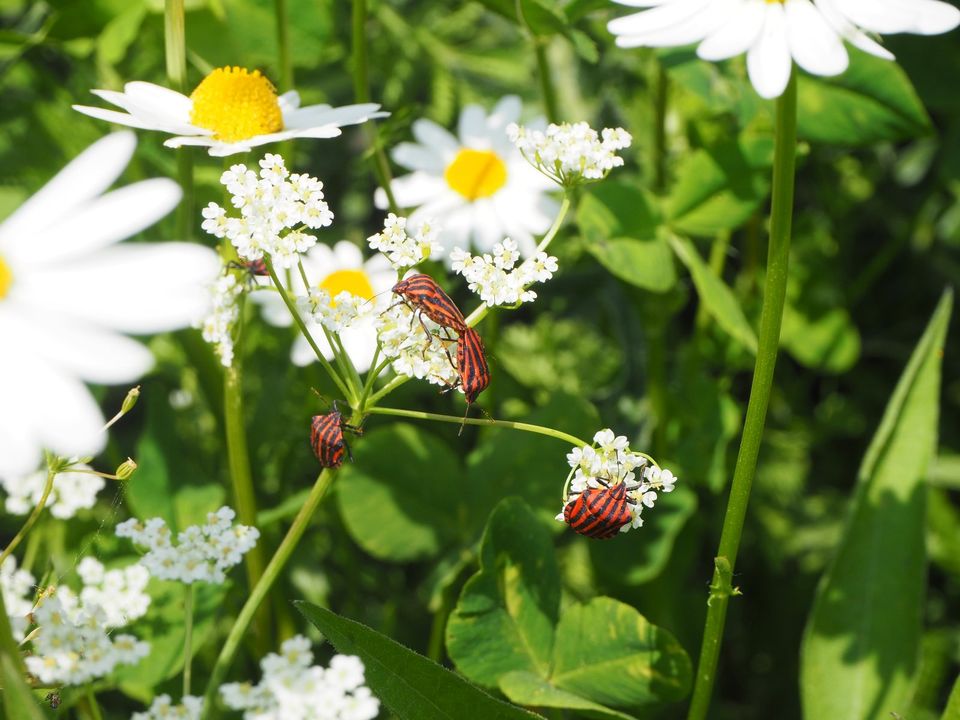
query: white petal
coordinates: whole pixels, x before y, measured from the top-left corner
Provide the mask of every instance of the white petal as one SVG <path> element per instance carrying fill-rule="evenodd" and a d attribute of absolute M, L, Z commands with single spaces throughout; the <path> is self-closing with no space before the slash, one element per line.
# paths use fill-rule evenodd
<path fill-rule="evenodd" d="M 432 148 L 444 157 L 455 155 L 460 148 L 458 140 L 444 128 L 431 120 L 421 119 L 414 122 L 412 126 L 413 135 L 418 142 L 427 147 Z"/>
<path fill-rule="evenodd" d="M 327 125 L 343 126 L 361 123 L 369 119 L 389 116 L 388 112 L 378 112 L 381 105 L 372 103 L 365 103 L 332 108 L 328 105 L 319 105 L 309 106 L 291 111 L 284 115 L 284 129 L 301 129 Z"/>
<path fill-rule="evenodd" d="M 815 4 L 829 24 L 846 40 L 860 49 L 883 59 L 893 60 L 894 56 L 891 52 L 859 30 L 836 8 L 836 0 L 815 0 Z"/>
<path fill-rule="evenodd" d="M 710 61 L 724 60 L 745 53 L 753 45 L 762 29 L 765 13 L 763 4 L 755 2 L 745 2 L 740 5 L 727 22 L 712 33 L 698 46 L 697 53 L 700 58 Z"/>
<path fill-rule="evenodd" d="M 11 242 L 29 242 L 29 236 L 39 228 L 47 227 L 61 218 L 66 217 L 106 190 L 124 170 L 136 146 L 135 136 L 128 131 L 109 135 L 97 141 L 66 166 L 50 181 L 0 225 L 0 248 L 12 252 Z"/>
<path fill-rule="evenodd" d="M 404 142 L 398 144 L 391 153 L 393 160 L 399 165 L 410 170 L 421 171 L 437 175 L 442 175 L 445 169 L 446 163 L 433 149 L 414 143 Z"/>
<path fill-rule="evenodd" d="M 799 66 L 810 73 L 823 76 L 835 76 L 845 71 L 848 66 L 848 56 L 841 39 L 816 8 L 807 0 L 786 0 L 785 9 L 789 46 L 791 54 Z"/>
<path fill-rule="evenodd" d="M 356 245 L 348 241 L 338 241 L 333 248 L 333 253 L 335 260 L 335 266 L 330 270 L 349 269 L 361 269 L 363 265 L 363 258 L 362 253 Z"/>
<path fill-rule="evenodd" d="M 190 124 L 190 117 L 194 103 L 189 97 L 168 88 L 151 83 L 140 81 L 134 81 L 125 84 L 124 91 L 129 103 L 126 107 L 132 114 L 144 117 L 154 117 L 164 122 Z"/>
<path fill-rule="evenodd" d="M 879 33 L 888 33 L 909 32 L 921 34 L 937 34 L 950 31 L 960 24 L 960 10 L 953 6 L 937 0 L 836 0 L 837 7 L 850 21 L 866 30 Z"/>
<path fill-rule="evenodd" d="M 282 94 L 278 98 L 278 103 L 282 113 L 284 116 L 288 112 L 299 108 L 301 100 L 299 94 L 295 89 Z"/>
<path fill-rule="evenodd" d="M 71 105 L 72 109 L 89 116 L 109 122 L 138 129 L 168 132 L 184 132 L 184 130 L 171 129 L 167 126 L 159 122 L 137 117 L 127 113 L 93 106 Z"/>
<path fill-rule="evenodd" d="M 779 97 L 786 88 L 792 68 L 792 62 L 788 46 L 784 11 L 779 3 L 767 4 L 763 30 L 755 45 L 748 50 L 747 59 L 748 73 L 751 81 L 760 96 L 767 99 Z"/>
<path fill-rule="evenodd" d="M 608 23 L 608 31 L 617 36 L 617 44 L 623 46 L 628 43 L 632 45 L 665 46 L 685 44 L 701 40 L 729 17 L 730 3 L 725 0 L 675 0 L 647 11 L 616 19 Z"/>
<path fill-rule="evenodd" d="M 504 128 L 510 123 L 519 121 L 522 109 L 522 102 L 519 96 L 515 95 L 507 95 L 500 99 L 491 112 L 488 123 L 493 127 L 500 128 Z"/>
<path fill-rule="evenodd" d="M 74 259 L 129 237 L 152 225 L 171 211 L 179 203 L 182 193 L 178 185 L 170 179 L 158 178 L 143 181 L 126 186 L 95 199 L 86 207 L 40 231 L 34 231 L 15 240 L 10 249 L 11 259 L 20 264 L 34 266 Z"/>
<path fill-rule="evenodd" d="M 394 179 L 390 185 L 399 207 L 414 207 L 435 199 L 439 196 L 451 192 L 443 178 L 421 172 L 415 172 L 409 175 Z"/>
<path fill-rule="evenodd" d="M 475 147 L 486 146 L 488 134 L 486 120 L 486 113 L 482 107 L 474 103 L 463 108 L 459 118 L 458 133 L 461 143 L 468 147 Z"/>

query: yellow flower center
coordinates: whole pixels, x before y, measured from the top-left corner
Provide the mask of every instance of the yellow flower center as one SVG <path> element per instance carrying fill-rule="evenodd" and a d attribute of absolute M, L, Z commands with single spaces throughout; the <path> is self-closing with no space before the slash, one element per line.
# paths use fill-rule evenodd
<path fill-rule="evenodd" d="M 342 292 L 346 291 L 356 296 L 369 300 L 374 297 L 374 291 L 368 278 L 362 270 L 348 270 L 337 270 L 330 274 L 320 283 L 319 287 L 325 290 L 330 294 L 332 307 L 336 307 L 335 297 Z"/>
<path fill-rule="evenodd" d="M 6 264 L 0 255 L 0 300 L 2 300 L 8 293 L 13 281 L 13 275 L 9 265 Z"/>
<path fill-rule="evenodd" d="M 191 121 L 194 125 L 214 131 L 214 139 L 226 142 L 237 142 L 263 134 L 277 132 L 283 129 L 282 115 L 274 86 L 257 70 L 251 72 L 239 67 L 217 68 L 207 76 L 191 94 L 192 102 Z"/>
<path fill-rule="evenodd" d="M 460 150 L 454 159 L 445 170 L 444 177 L 449 187 L 470 201 L 492 196 L 505 185 L 507 178 L 507 170 L 505 164 L 496 153 L 488 150 L 465 149 Z"/>

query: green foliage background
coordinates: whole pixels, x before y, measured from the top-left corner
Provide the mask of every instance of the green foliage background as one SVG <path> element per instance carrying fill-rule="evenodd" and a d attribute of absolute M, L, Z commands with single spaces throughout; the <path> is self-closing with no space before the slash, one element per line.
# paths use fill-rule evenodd
<path fill-rule="evenodd" d="M 491 543 L 521 554 L 537 546 L 555 601 L 542 632 L 581 612 L 639 614 L 663 633 L 660 650 L 681 647 L 696 663 L 709 580 L 750 380 L 762 282 L 772 142 L 772 105 L 755 97 L 739 60 L 718 66 L 698 61 L 690 50 L 626 51 L 615 49 L 604 23 L 622 10 L 602 0 L 523 0 L 525 28 L 510 2 L 371 0 L 367 33 L 373 98 L 393 114 L 378 126 L 387 147 L 408 138 L 411 121 L 424 116 L 452 128 L 461 107 L 519 93 L 530 116 L 543 112 L 533 44 L 542 43 L 556 84 L 561 119 L 624 127 L 635 136 L 625 167 L 579 196 L 575 214 L 552 247 L 562 269 L 531 307 L 493 316 L 482 326 L 495 380 L 479 402 L 490 415 L 553 426 L 584 437 L 609 426 L 651 452 L 682 479 L 638 531 L 602 544 L 577 537 L 556 522 L 568 448 L 552 439 L 497 429 L 400 423 L 374 416 L 268 603 L 274 637 L 252 637 L 231 678 L 256 678 L 258 651 L 307 626 L 290 603 L 303 599 L 370 627 L 411 649 L 457 667 L 472 681 L 528 706 L 550 707 L 556 687 L 541 688 L 493 650 L 471 651 L 470 633 L 497 640 L 463 609 L 488 569 L 483 554 Z M 892 709 L 910 720 L 940 718 L 960 663 L 960 415 L 960 359 L 944 341 L 950 310 L 937 299 L 960 278 L 960 33 L 939 37 L 889 37 L 898 66 L 854 52 L 850 71 L 837 79 L 801 77 L 797 192 L 788 305 L 767 428 L 734 584 L 744 593 L 731 602 L 712 717 L 720 719 L 888 717 Z M 157 0 L 0 1 L 0 218 L 109 128 L 69 108 L 93 100 L 89 88 L 117 88 L 133 78 L 164 84 L 162 3 Z M 195 522 L 229 496 L 217 366 L 193 330 L 150 339 L 159 365 L 144 382 L 140 408 L 119 426 L 101 463 L 110 468 L 131 453 L 142 467 L 125 491 L 69 524 L 47 524 L 42 561 L 63 574 L 83 546 L 110 563 L 123 559 L 110 527 L 128 516 L 162 516 L 177 528 Z M 310 388 L 334 394 L 316 366 L 300 370 L 287 362 L 290 332 L 249 322 L 245 382 L 248 432 L 265 552 L 274 550 L 319 470 L 307 444 L 309 417 L 323 409 Z M 253 0 L 188 2 L 187 40 L 191 85 L 217 65 L 240 65 L 279 75 L 272 3 Z M 350 2 L 289 0 L 296 86 L 306 102 L 352 103 Z M 352 128 L 336 141 L 298 141 L 286 164 L 322 178 L 338 221 L 322 239 L 363 241 L 383 220 L 371 203 L 375 185 L 362 132 Z M 157 584 L 152 621 L 133 628 L 167 658 L 117 678 L 99 696 L 109 718 L 126 717 L 159 691 L 178 693 L 179 602 Z M 202 680 L 246 594 L 239 569 L 231 587 L 200 596 L 194 673 Z M 684 690 L 623 697 L 609 677 L 561 689 L 644 718 L 682 717 Z M 126 179 L 176 175 L 176 159 L 157 133 L 143 132 Z M 881 689 L 898 682 L 898 703 L 859 712 L 830 703 L 854 685 L 853 674 Z M 390 399 L 390 405 L 457 414 L 462 405 L 412 382 Z M 220 161 L 196 154 L 198 206 L 219 198 Z M 568 717 L 626 717 L 557 699 Z M 869 632 L 853 622 L 873 602 L 884 625 Z M 656 110 L 661 87 L 667 87 L 664 135 L 657 133 Z M 174 240 L 171 216 L 143 238 Z M 833 613 L 829 599 L 853 591 L 861 598 Z M 106 407 L 117 405 L 126 389 L 100 389 Z M 452 295 L 470 308 L 466 287 L 449 282 Z M 3 534 L 16 532 L 16 518 L 2 518 Z M 336 627 L 313 618 L 337 645 Z M 185 389 L 191 402 L 168 402 Z"/>

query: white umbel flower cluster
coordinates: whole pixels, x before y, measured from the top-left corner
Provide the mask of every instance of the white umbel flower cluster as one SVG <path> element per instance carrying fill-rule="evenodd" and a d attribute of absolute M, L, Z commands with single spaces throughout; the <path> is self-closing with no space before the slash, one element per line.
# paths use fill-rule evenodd
<path fill-rule="evenodd" d="M 103 564 L 94 558 L 87 556 L 77 565 L 77 572 L 84 584 L 78 597 L 67 587 L 59 587 L 56 594 L 64 607 L 72 613 L 84 608 L 97 607 L 103 611 L 105 626 L 113 628 L 126 625 L 146 614 L 151 598 L 145 591 L 150 577 L 145 567 L 137 563 L 121 568 L 106 570 Z"/>
<path fill-rule="evenodd" d="M 208 513 L 206 524 L 190 526 L 177 534 L 177 543 L 173 544 L 172 533 L 162 518 L 152 518 L 143 523 L 135 519 L 127 520 L 116 527 L 116 536 L 129 538 L 134 542 L 149 549 L 139 562 L 155 577 L 190 584 L 201 581 L 222 584 L 225 579 L 225 572 L 241 561 L 244 554 L 254 547 L 260 532 L 255 528 L 239 524 L 233 525 L 235 513 L 231 508 L 224 506 L 214 513 Z"/>
<path fill-rule="evenodd" d="M 83 603 L 73 606 L 76 599 L 71 594 L 69 603 L 60 598 L 60 590 L 41 599 L 32 616 L 37 628 L 29 634 L 33 653 L 25 658 L 27 670 L 41 683 L 49 685 L 80 685 L 110 673 L 119 665 L 134 665 L 149 654 L 150 645 L 128 634 L 114 634 L 106 612 L 100 605 Z"/>
<path fill-rule="evenodd" d="M 233 329 L 239 317 L 239 298 L 243 292 L 243 286 L 233 273 L 226 273 L 210 285 L 211 305 L 209 312 L 198 326 L 201 330 L 203 339 L 214 346 L 214 350 L 224 368 L 232 366 L 234 354 Z"/>
<path fill-rule="evenodd" d="M 448 341 L 440 340 L 448 331 L 421 314 L 417 318 L 411 308 L 402 302 L 397 304 L 380 314 L 375 321 L 381 352 L 387 358 L 392 359 L 392 367 L 397 374 L 419 379 L 425 379 L 431 383 L 451 388 L 458 383 L 459 377 L 455 366 L 456 354 L 455 337 Z M 423 326 L 430 330 L 428 335 Z"/>
<path fill-rule="evenodd" d="M 673 492 L 676 480 L 671 471 L 656 466 L 647 455 L 631 451 L 626 436 L 616 436 L 611 429 L 603 429 L 594 435 L 594 446 L 575 447 L 567 456 L 568 463 L 574 471 L 564 505 L 574 501 L 585 490 L 611 487 L 620 483 L 626 483 L 628 503 L 632 516 L 632 521 L 621 528 L 621 532 L 641 527 L 643 522 L 641 515 L 643 508 L 653 508 L 658 498 L 658 492 Z M 556 516 L 558 521 L 565 522 L 563 511 Z M 640 479 L 636 479 L 639 471 Z"/>
<path fill-rule="evenodd" d="M 320 287 L 309 287 L 308 297 L 298 297 L 297 301 L 301 313 L 312 317 L 315 322 L 321 324 L 329 330 L 337 333 L 354 326 L 362 319 L 371 316 L 375 306 L 372 302 L 365 298 L 345 290 L 340 292 L 333 298 L 326 289 Z"/>
<path fill-rule="evenodd" d="M 220 181 L 232 195 L 231 204 L 240 211 L 240 217 L 228 217 L 226 210 L 215 203 L 210 203 L 202 212 L 205 219 L 201 228 L 218 238 L 228 237 L 242 259 L 249 261 L 257 260 L 268 254 L 277 268 L 291 268 L 297 265 L 301 255 L 316 244 L 317 238 L 304 230 L 314 230 L 331 225 L 334 216 L 324 199 L 323 182 L 306 174 L 289 174 L 280 155 L 268 154 L 259 162 L 260 168 L 259 175 L 242 164 L 235 165 L 222 174 Z"/>
<path fill-rule="evenodd" d="M 59 519 L 70 519 L 80 510 L 92 508 L 96 501 L 97 493 L 106 485 L 103 478 L 90 472 L 76 472 L 68 471 L 56 474 L 45 508 L 49 508 L 52 515 Z M 12 514 L 21 515 L 29 513 L 40 500 L 46 483 L 47 471 L 43 470 L 16 478 L 1 477 L 0 483 L 7 494 L 5 501 L 5 509 Z M 91 471 L 90 466 L 82 464 L 74 464 L 73 469 Z"/>
<path fill-rule="evenodd" d="M 509 139 L 514 143 L 526 160 L 542 173 L 561 186 L 570 187 L 584 182 L 602 179 L 614 168 L 622 166 L 625 161 L 615 153 L 630 146 L 632 139 L 631 135 L 622 128 L 604 128 L 599 134 L 585 122 L 550 124 L 545 131 L 525 128 L 514 123 L 506 128 Z"/>
<path fill-rule="evenodd" d="M 183 697 L 181 704 L 173 704 L 171 697 L 165 693 L 155 697 L 147 711 L 134 713 L 130 720 L 199 720 L 202 714 L 203 698 L 188 695 Z"/>
<path fill-rule="evenodd" d="M 259 684 L 231 683 L 221 686 L 220 691 L 225 705 L 232 709 L 244 711 L 244 720 L 371 720 L 379 714 L 379 701 L 364 684 L 364 667 L 362 661 L 356 656 L 334 655 L 328 668 L 312 665 L 313 657 L 308 638 L 298 635 L 282 643 L 280 654 L 269 653 L 260 663 L 263 675 Z"/>
<path fill-rule="evenodd" d="M 535 300 L 538 295 L 527 287 L 534 283 L 549 280 L 558 269 L 557 258 L 542 251 L 515 267 L 520 256 L 517 244 L 508 238 L 494 246 L 492 254 L 473 255 L 456 247 L 450 255 L 453 270 L 467 279 L 470 290 L 478 294 L 483 302 L 489 306 L 510 305 L 514 306 Z"/>
<path fill-rule="evenodd" d="M 407 230 L 407 218 L 390 213 L 385 221 L 383 230 L 367 239 L 370 247 L 384 254 L 395 268 L 399 269 L 411 267 L 430 259 L 440 257 L 443 247 L 437 242 L 438 230 L 430 220 L 424 220 L 419 226 L 415 234 L 411 236 Z"/>
<path fill-rule="evenodd" d="M 33 608 L 33 593 L 36 581 L 33 575 L 29 571 L 17 568 L 17 562 L 15 556 L 9 555 L 0 566 L 0 591 L 3 597 L 4 606 L 11 624 L 13 638 L 18 642 L 24 638 L 28 622 L 27 617 Z"/>

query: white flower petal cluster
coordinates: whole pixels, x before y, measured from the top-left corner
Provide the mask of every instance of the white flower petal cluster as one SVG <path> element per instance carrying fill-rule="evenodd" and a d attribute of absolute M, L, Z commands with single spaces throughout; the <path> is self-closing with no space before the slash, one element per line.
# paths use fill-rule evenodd
<path fill-rule="evenodd" d="M 844 40 L 864 51 L 885 59 L 893 59 L 893 55 L 870 37 L 871 33 L 913 33 L 929 35 L 947 32 L 960 25 L 960 9 L 937 0 L 616 0 L 622 4 L 647 8 L 640 12 L 615 19 L 607 25 L 620 47 L 670 47 L 698 43 L 697 54 L 705 60 L 721 61 L 746 53 L 748 74 L 758 94 L 765 98 L 779 97 L 786 88 L 794 61 L 810 74 L 833 77 L 847 70 L 849 60 Z"/>
<path fill-rule="evenodd" d="M 79 685 L 109 674 L 118 665 L 135 664 L 149 654 L 150 645 L 128 634 L 113 634 L 104 609 L 98 605 L 87 606 L 82 603 L 72 608 L 75 597 L 64 603 L 58 592 L 41 599 L 32 616 L 38 628 L 31 633 L 32 654 L 25 658 L 27 670 L 43 684 L 54 685 Z"/>
<path fill-rule="evenodd" d="M 473 255 L 457 247 L 451 253 L 452 269 L 466 279 L 470 290 L 478 294 L 487 306 L 510 305 L 515 306 L 525 302 L 532 302 L 538 295 L 527 287 L 533 283 L 549 280 L 558 269 L 557 258 L 542 251 L 515 267 L 520 256 L 517 244 L 508 238 L 494 246 L 492 254 Z"/>
<path fill-rule="evenodd" d="M 103 564 L 94 558 L 87 556 L 77 565 L 77 571 L 84 585 L 78 597 L 67 587 L 58 588 L 57 595 L 64 607 L 71 612 L 77 612 L 82 609 L 97 608 L 103 612 L 103 622 L 105 627 L 111 628 L 122 627 L 145 615 L 149 607 L 151 598 L 145 591 L 150 577 L 147 569 L 138 563 L 134 563 L 125 567 L 106 570 Z"/>
<path fill-rule="evenodd" d="M 231 683 L 221 686 L 220 691 L 225 705 L 233 709 L 244 711 L 244 720 L 371 720 L 379 714 L 379 701 L 364 684 L 365 679 L 363 662 L 356 656 L 334 655 L 328 668 L 312 665 L 313 657 L 308 638 L 298 635 L 282 643 L 280 654 L 269 653 L 260 663 L 264 676 L 256 686 L 249 683 Z"/>
<path fill-rule="evenodd" d="M 201 226 L 205 231 L 219 238 L 227 237 L 243 260 L 257 260 L 267 254 L 278 268 L 296 267 L 301 255 L 316 244 L 317 238 L 304 230 L 314 230 L 331 225 L 334 216 L 324 198 L 323 183 L 316 178 L 303 174 L 290 174 L 279 155 L 267 153 L 260 163 L 259 175 L 242 164 L 234 165 L 222 174 L 220 181 L 231 194 L 231 204 L 240 211 L 240 217 L 228 216 L 225 209 L 211 202 L 203 212 L 205 219 Z"/>
<path fill-rule="evenodd" d="M 338 333 L 354 326 L 361 320 L 370 316 L 373 312 L 375 306 L 370 300 L 346 290 L 340 292 L 333 298 L 325 288 L 319 287 L 311 287 L 308 291 L 308 296 L 297 298 L 301 313 L 310 316 L 314 322 L 321 324 L 329 330 Z"/>
<path fill-rule="evenodd" d="M 568 463 L 574 472 L 564 506 L 572 502 L 585 490 L 609 487 L 621 483 L 626 483 L 629 506 L 633 516 L 632 522 L 621 528 L 621 533 L 643 525 L 641 514 L 644 507 L 653 508 L 660 492 L 673 492 L 676 479 L 669 470 L 658 468 L 646 455 L 633 452 L 626 437 L 615 435 L 611 429 L 602 429 L 594 435 L 594 446 L 575 447 L 567 456 Z M 562 510 L 556 517 L 558 521 L 565 522 Z M 642 479 L 636 480 L 638 470 Z"/>
<path fill-rule="evenodd" d="M 155 697 L 147 711 L 134 713 L 130 720 L 199 720 L 202 714 L 203 698 L 189 695 L 183 697 L 181 704 L 173 704 L 171 697 L 165 693 Z"/>
<path fill-rule="evenodd" d="M 56 474 L 52 489 L 46 504 L 53 516 L 59 519 L 70 519 L 81 509 L 90 509 L 95 503 L 97 494 L 105 485 L 104 479 L 97 475 L 84 472 L 74 472 L 69 471 Z M 42 470 L 18 477 L 0 477 L 0 483 L 7 494 L 5 509 L 14 515 L 24 515 L 31 511 L 40 500 L 46 483 L 47 471 Z M 88 465 L 78 464 L 72 466 L 78 470 L 93 470 Z"/>
<path fill-rule="evenodd" d="M 410 307 L 402 303 L 397 303 L 377 317 L 375 323 L 382 353 L 387 358 L 391 358 L 394 371 L 401 375 L 425 380 L 441 386 L 452 387 L 458 383 L 459 377 L 455 366 L 456 356 L 456 343 L 452 341 L 442 341 L 438 335 L 445 336 L 446 330 L 424 315 L 415 316 Z M 423 325 L 430 331 L 429 338 Z"/>
<path fill-rule="evenodd" d="M 370 247 L 384 254 L 395 268 L 399 269 L 411 267 L 432 258 L 439 258 L 442 254 L 442 246 L 437 242 L 438 230 L 432 221 L 425 219 L 421 222 L 415 234 L 411 236 L 407 230 L 408 219 L 390 213 L 385 221 L 383 230 L 367 239 Z"/>
<path fill-rule="evenodd" d="M 10 622 L 14 639 L 19 642 L 25 637 L 25 631 L 28 625 L 28 616 L 33 608 L 33 596 L 36 580 L 30 572 L 24 569 L 18 569 L 16 558 L 10 554 L 0 566 L 0 591 L 3 597 L 4 606 Z"/>
<path fill-rule="evenodd" d="M 254 547 L 260 533 L 256 528 L 234 523 L 235 513 L 231 508 L 224 506 L 214 513 L 208 513 L 206 523 L 189 527 L 177 534 L 177 543 L 173 543 L 171 531 L 162 518 L 152 518 L 143 523 L 133 518 L 117 525 L 116 536 L 129 538 L 134 542 L 149 549 L 139 561 L 152 575 L 160 579 L 179 581 L 187 584 L 202 581 L 220 584 L 224 582 L 226 571 L 241 561 L 244 554 Z"/>
<path fill-rule="evenodd" d="M 522 154 L 535 168 L 561 186 L 570 187 L 588 180 L 598 180 L 604 178 L 613 168 L 622 166 L 625 161 L 615 153 L 630 146 L 633 137 L 623 128 L 604 128 L 599 134 L 585 122 L 574 123 L 550 124 L 545 131 L 525 128 L 514 123 L 506 128 L 508 136 Z"/>
<path fill-rule="evenodd" d="M 240 310 L 238 301 L 244 290 L 242 282 L 231 272 L 223 275 L 210 285 L 210 308 L 206 316 L 198 325 L 202 332 L 203 339 L 214 346 L 214 350 L 224 367 L 231 367 L 234 355 L 233 329 L 239 317 Z"/>

